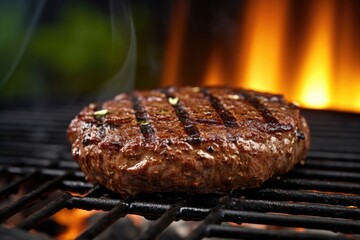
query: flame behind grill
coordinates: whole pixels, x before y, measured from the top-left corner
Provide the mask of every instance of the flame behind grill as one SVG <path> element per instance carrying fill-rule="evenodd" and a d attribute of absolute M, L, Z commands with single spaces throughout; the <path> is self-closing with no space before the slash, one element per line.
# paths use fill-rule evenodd
<path fill-rule="evenodd" d="M 192 42 L 188 40 L 193 38 L 190 30 L 185 27 L 191 24 L 185 17 L 181 18 L 175 13 L 168 28 L 177 30 L 176 35 L 170 29 L 165 57 L 170 55 L 164 61 L 162 85 L 185 84 L 181 79 L 187 76 L 180 71 L 194 71 L 188 65 L 193 65 L 195 61 L 204 63 L 201 81 L 194 78 L 194 83 L 200 82 L 205 85 L 227 85 L 277 93 L 284 93 L 288 99 L 298 102 L 304 107 L 319 109 L 334 109 L 360 112 L 360 97 L 357 93 L 360 89 L 360 53 L 360 49 L 358 44 L 360 36 L 357 26 L 360 22 L 357 12 L 360 8 L 355 1 L 320 0 L 299 2 L 282 0 L 250 0 L 239 6 L 239 17 L 235 25 L 236 39 L 226 39 L 231 42 L 232 54 L 224 49 L 224 38 L 231 38 L 222 33 L 214 34 L 206 59 L 190 59 L 188 54 L 180 54 L 189 49 L 188 44 Z M 174 4 L 173 12 L 186 14 L 191 6 L 184 1 L 179 1 L 183 4 Z"/>

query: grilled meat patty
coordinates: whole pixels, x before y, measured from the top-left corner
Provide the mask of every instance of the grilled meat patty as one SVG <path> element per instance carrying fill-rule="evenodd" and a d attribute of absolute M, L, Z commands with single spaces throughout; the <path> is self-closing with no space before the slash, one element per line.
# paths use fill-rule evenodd
<path fill-rule="evenodd" d="M 235 189 L 259 187 L 263 182 L 275 175 L 286 173 L 297 163 L 304 160 L 310 144 L 309 127 L 296 106 L 286 101 L 282 96 L 240 89 L 225 88 L 171 87 L 169 88 L 120 94 L 113 99 L 102 104 L 91 104 L 83 109 L 71 123 L 68 129 L 68 138 L 72 145 L 72 154 L 89 181 L 106 186 L 110 190 L 124 194 L 133 195 L 139 192 L 185 191 L 198 193 L 227 192 Z"/>

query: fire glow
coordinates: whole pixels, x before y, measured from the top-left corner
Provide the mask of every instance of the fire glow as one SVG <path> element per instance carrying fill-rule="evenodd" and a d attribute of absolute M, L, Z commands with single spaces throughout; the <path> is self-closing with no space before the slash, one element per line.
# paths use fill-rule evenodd
<path fill-rule="evenodd" d="M 226 85 L 276 93 L 282 93 L 289 99 L 298 103 L 304 108 L 343 110 L 347 111 L 360 112 L 360 52 L 359 43 L 360 33 L 357 27 L 359 20 L 357 12 L 359 8 L 354 1 L 323 0 L 298 2 L 285 0 L 248 0 L 240 7 L 236 27 L 236 40 L 233 46 L 233 56 L 223 52 L 219 41 L 214 40 L 206 60 L 201 80 L 194 79 L 194 83 L 211 86 L 218 85 Z M 180 68 L 179 63 L 190 63 L 195 59 L 179 59 L 187 47 L 183 36 L 186 36 L 188 19 L 179 17 L 179 12 L 186 14 L 191 4 L 184 4 L 188 1 L 179 0 L 179 4 L 174 4 L 170 28 L 177 30 L 176 37 L 172 36 L 168 37 L 162 84 L 164 86 L 182 83 L 179 76 Z M 230 60 L 232 66 L 230 71 L 225 66 Z M 216 36 L 217 40 L 226 36 Z M 175 31 L 169 30 L 169 36 Z"/>
<path fill-rule="evenodd" d="M 70 210 L 66 209 L 63 209 L 63 210 L 54 215 L 53 217 L 56 222 L 66 227 L 66 229 L 61 235 L 56 238 L 59 239 L 65 239 L 63 240 L 71 239 L 75 239 L 87 226 L 87 222 L 90 216 L 91 216 L 99 212 L 95 210 L 89 211 L 78 209 L 74 209 Z"/>

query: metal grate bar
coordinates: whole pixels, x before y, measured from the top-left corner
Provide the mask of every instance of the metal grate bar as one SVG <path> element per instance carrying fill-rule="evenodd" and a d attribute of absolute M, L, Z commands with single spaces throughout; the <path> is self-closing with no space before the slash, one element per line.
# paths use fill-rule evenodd
<path fill-rule="evenodd" d="M 30 216 L 24 220 L 19 224 L 15 227 L 20 228 L 25 230 L 29 230 L 35 227 L 45 220 L 49 218 L 54 214 L 64 208 L 68 205 L 68 201 L 71 197 L 71 195 L 66 193 L 63 193 L 63 195 L 47 205 L 37 212 Z"/>
<path fill-rule="evenodd" d="M 85 193 L 90 189 L 94 187 L 94 185 L 90 183 L 82 181 L 74 181 L 64 180 L 61 184 L 60 188 L 65 191 L 76 192 L 81 193 Z"/>
<path fill-rule="evenodd" d="M 178 220 L 179 213 L 180 209 L 180 204 L 175 204 L 164 214 L 156 221 L 151 223 L 141 234 L 137 239 L 140 240 L 147 240 L 154 239 L 167 227 L 174 221 Z"/>
<path fill-rule="evenodd" d="M 13 174 L 21 174 L 19 175 L 25 174 L 32 173 L 36 171 L 39 171 L 40 174 L 45 176 L 54 177 L 58 177 L 62 176 L 68 172 L 68 171 L 64 169 L 64 170 L 55 169 L 47 168 L 38 169 L 34 167 L 8 167 L 4 170 L 8 173 Z M 79 178 L 84 179 L 84 175 L 82 172 L 78 171 L 72 171 L 74 177 L 78 177 Z M 1 163 L 0 165 L 1 167 Z"/>
<path fill-rule="evenodd" d="M 109 211 L 115 207 L 124 203 L 123 201 L 115 199 L 105 199 L 93 197 L 72 197 L 70 201 L 71 201 L 71 205 L 72 207 L 81 209 L 86 210 L 98 210 Z"/>
<path fill-rule="evenodd" d="M 360 221 L 353 221 L 329 218 L 321 217 L 316 217 L 312 216 L 311 218 L 307 217 L 292 215 L 285 215 L 262 213 L 247 211 L 223 210 L 223 214 L 224 216 L 223 221 L 239 223 L 239 224 L 244 222 L 251 223 L 263 224 L 284 226 L 291 227 L 300 227 L 312 229 L 321 229 L 335 231 L 335 232 L 339 231 L 345 233 L 360 233 Z"/>
<path fill-rule="evenodd" d="M 117 220 L 121 217 L 125 216 L 127 212 L 128 207 L 128 203 L 121 203 L 115 207 L 110 211 L 103 216 L 98 222 L 93 225 L 79 236 L 75 239 L 81 240 L 79 239 L 91 239 L 98 235 L 106 229 Z"/>
<path fill-rule="evenodd" d="M 360 219 L 360 209 L 354 208 L 350 208 L 338 206 L 334 206 L 323 204 L 312 204 L 308 203 L 304 204 L 279 201 L 259 200 L 235 199 L 232 201 L 236 204 L 235 208 L 240 207 L 244 210 L 262 212 L 273 212 L 293 214 L 297 214 L 313 216 L 323 216 L 328 217 L 339 218 Z"/>
<path fill-rule="evenodd" d="M 340 171 L 320 170 L 316 169 L 317 170 L 311 169 L 304 169 L 306 168 L 299 169 L 299 168 L 293 170 L 290 175 L 292 176 L 303 177 L 307 177 L 307 179 L 316 178 L 333 180 L 346 181 L 351 181 L 360 182 L 360 173 L 356 172 Z"/>
<path fill-rule="evenodd" d="M 349 152 L 342 152 L 324 151 L 316 151 L 312 149 L 308 154 L 308 159 L 315 158 L 327 159 L 332 160 L 342 160 L 340 161 L 355 160 L 360 161 L 360 155 L 359 153 Z"/>
<path fill-rule="evenodd" d="M 44 159 L 37 158 L 23 157 L 19 158 L 15 157 L 3 157 L 0 161 L 0 165 L 8 166 L 12 166 L 19 165 L 23 166 L 48 167 L 55 161 L 53 160 L 44 158 Z M 60 169 L 69 168 L 76 170 L 80 169 L 75 161 L 71 161 L 63 160 L 65 161 L 58 160 L 60 161 L 56 161 L 56 164 Z"/>
<path fill-rule="evenodd" d="M 45 159 L 34 158 L 20 157 L 22 158 L 14 157 L 9 157 L 5 156 L 0 160 L 0 164 L 2 165 L 15 166 L 13 165 L 31 166 L 44 167 L 48 167 L 53 160 Z"/>
<path fill-rule="evenodd" d="M 356 183 L 346 182 L 340 182 L 321 180 L 300 179 L 296 178 L 284 178 L 276 181 L 271 181 L 271 186 L 281 187 L 287 189 L 300 189 L 315 190 L 319 190 L 333 192 L 338 192 L 349 193 L 360 192 L 360 184 Z M 268 183 L 264 184 L 267 186 L 270 185 L 269 181 Z"/>
<path fill-rule="evenodd" d="M 286 201 L 299 201 L 304 202 L 323 203 L 341 205 L 349 206 L 354 205 L 358 205 L 360 201 L 360 196 L 356 195 L 348 195 L 331 193 L 325 193 L 313 192 L 297 190 L 288 190 L 273 188 L 263 188 L 265 189 L 247 190 L 245 195 L 252 198 L 270 199 Z"/>
<path fill-rule="evenodd" d="M 14 194 L 14 193 L 18 192 L 20 185 L 30 180 L 36 176 L 36 172 L 32 172 L 34 173 L 31 173 L 22 178 L 15 181 L 9 184 L 0 190 L 0 201 L 4 199 L 10 195 L 10 194 Z"/>
<path fill-rule="evenodd" d="M 49 191 L 53 191 L 56 189 L 55 186 L 64 179 L 70 175 L 70 173 L 69 173 L 58 177 L 37 188 L 37 189 L 25 195 L 20 199 L 3 208 L 0 209 L 0 223 L 1 223 L 10 217 L 22 210 L 28 207 L 38 200 L 40 196 L 44 194 Z"/>
<path fill-rule="evenodd" d="M 1 147 L 7 150 L 14 150 L 19 151 L 19 149 L 22 151 L 33 151 L 31 152 L 38 151 L 44 151 L 44 149 L 48 150 L 57 151 L 66 149 L 67 148 L 63 145 L 57 144 L 52 144 L 44 143 L 40 144 L 25 142 L 2 142 L 2 146 Z"/>
<path fill-rule="evenodd" d="M 209 224 L 219 224 L 223 218 L 223 214 L 222 209 L 230 204 L 231 204 L 231 198 L 228 196 L 224 196 L 226 197 L 222 197 L 219 201 L 219 204 L 211 210 L 203 221 L 186 239 L 189 240 L 194 240 L 201 239 L 202 235 L 206 228 Z"/>
<path fill-rule="evenodd" d="M 308 168 L 315 168 L 328 169 L 342 171 L 349 170 L 353 171 L 355 170 L 360 171 L 360 160 L 359 162 L 349 161 L 333 161 L 328 159 L 318 160 L 312 159 L 308 159 L 305 163 L 305 165 L 304 166 Z M 302 166 L 298 166 L 301 168 L 302 168 Z"/>
<path fill-rule="evenodd" d="M 204 237 L 230 238 L 248 239 L 255 240 L 261 240 L 265 239 L 274 240 L 286 240 L 290 239 L 295 240 L 345 240 L 352 239 L 342 234 L 331 235 L 329 234 L 319 234 L 302 232 L 298 232 L 287 230 L 272 230 L 254 229 L 242 227 L 239 226 L 235 227 L 219 225 L 208 225 L 205 230 L 203 234 Z"/>

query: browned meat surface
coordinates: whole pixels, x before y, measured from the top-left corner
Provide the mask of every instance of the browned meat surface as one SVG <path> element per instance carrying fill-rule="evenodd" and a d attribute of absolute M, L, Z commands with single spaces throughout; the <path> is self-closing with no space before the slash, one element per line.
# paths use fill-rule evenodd
<path fill-rule="evenodd" d="M 85 107 L 71 123 L 68 129 L 68 138 L 72 144 L 72 153 L 88 180 L 105 186 L 112 191 L 133 195 L 139 192 L 185 191 L 201 193 L 218 192 L 228 192 L 235 189 L 259 187 L 263 182 L 275 175 L 286 173 L 297 163 L 304 160 L 310 144 L 310 135 L 307 123 L 296 106 L 284 100 L 282 96 L 239 89 L 224 88 L 172 87 L 170 88 L 119 94 L 116 98 L 99 105 L 91 104 Z"/>

